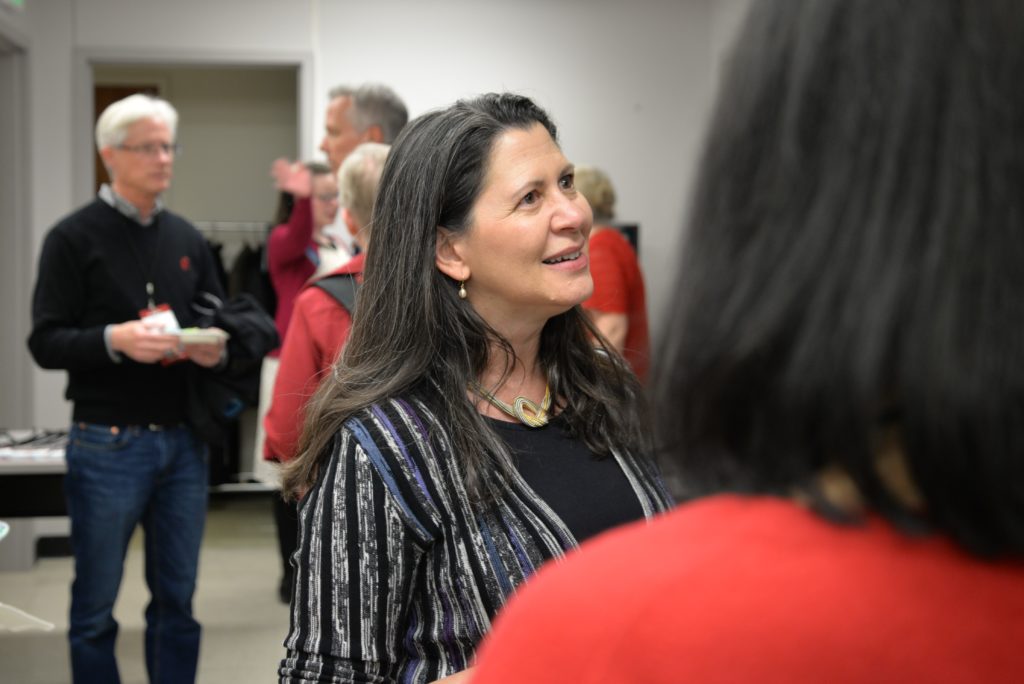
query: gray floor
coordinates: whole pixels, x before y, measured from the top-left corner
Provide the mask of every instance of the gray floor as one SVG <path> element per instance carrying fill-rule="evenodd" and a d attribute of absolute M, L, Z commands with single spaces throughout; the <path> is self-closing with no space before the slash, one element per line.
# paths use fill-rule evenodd
<path fill-rule="evenodd" d="M 277 600 L 280 569 L 269 495 L 212 499 L 202 553 L 195 611 L 204 629 L 197 682 L 272 682 L 283 651 L 281 644 L 288 626 L 288 608 Z M 7 684 L 63 684 L 70 681 L 65 633 L 67 625 L 68 594 L 72 573 L 71 558 L 43 558 L 28 572 L 0 572 L 0 603 L 14 606 L 56 625 L 52 631 L 29 630 L 18 632 L 0 630 L 0 682 Z M 149 596 L 143 580 L 143 558 L 140 533 L 134 537 L 128 554 L 124 582 L 114 614 L 120 624 L 118 656 L 123 684 L 144 684 L 146 680 L 143 652 L 143 611 Z"/>

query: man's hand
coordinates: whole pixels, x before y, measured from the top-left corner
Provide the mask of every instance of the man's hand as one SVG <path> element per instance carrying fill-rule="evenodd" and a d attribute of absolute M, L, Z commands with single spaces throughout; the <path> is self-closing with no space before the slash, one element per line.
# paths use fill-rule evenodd
<path fill-rule="evenodd" d="M 176 335 L 163 333 L 161 329 L 148 326 L 143 320 L 135 320 L 112 326 L 110 333 L 110 341 L 112 349 L 140 363 L 154 363 L 166 359 L 177 358 L 179 354 L 179 340 Z"/>
<path fill-rule="evenodd" d="M 275 187 L 282 191 L 290 193 L 298 198 L 310 197 L 312 190 L 311 174 L 304 164 L 297 162 L 291 162 L 284 158 L 278 158 L 272 163 L 271 174 L 275 179 Z"/>
<path fill-rule="evenodd" d="M 222 339 L 214 343 L 197 343 L 185 345 L 185 357 L 190 360 L 199 365 L 207 368 L 211 368 L 217 365 L 221 360 L 223 356 L 225 345 L 225 341 Z M 220 329 L 212 327 L 207 330 L 218 330 Z"/>

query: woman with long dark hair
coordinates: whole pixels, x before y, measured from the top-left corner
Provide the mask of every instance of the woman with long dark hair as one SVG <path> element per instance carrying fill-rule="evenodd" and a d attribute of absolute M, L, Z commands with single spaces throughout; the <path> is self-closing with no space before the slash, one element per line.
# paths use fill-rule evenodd
<path fill-rule="evenodd" d="M 1024 669 L 1024 211 L 1024 4 L 999 0 L 758 0 L 739 36 L 702 162 L 673 302 L 655 364 L 660 442 L 694 499 L 645 528 L 613 533 L 532 582 L 504 615 L 483 651 L 474 684 L 571 682 L 1016 682 Z"/>
<path fill-rule="evenodd" d="M 282 682 L 429 682 L 465 669 L 497 609 L 537 567 L 606 528 L 663 511 L 669 502 L 649 460 L 650 446 L 638 383 L 618 354 L 594 348 L 596 331 L 578 305 L 592 292 L 586 245 L 592 221 L 589 207 L 573 186 L 573 169 L 556 143 L 556 130 L 546 113 L 525 97 L 507 94 L 482 96 L 421 117 L 410 124 L 395 142 L 382 176 L 372 219 L 373 233 L 349 341 L 338 364 L 311 403 L 297 459 L 288 467 L 285 488 L 302 493 L 297 578 Z"/>

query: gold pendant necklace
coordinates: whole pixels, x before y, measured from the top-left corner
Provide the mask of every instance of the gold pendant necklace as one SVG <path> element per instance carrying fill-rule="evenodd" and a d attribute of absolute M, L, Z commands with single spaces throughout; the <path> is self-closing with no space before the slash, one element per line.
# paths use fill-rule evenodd
<path fill-rule="evenodd" d="M 470 387 L 487 401 L 505 413 L 530 427 L 542 427 L 548 423 L 549 418 L 548 414 L 551 404 L 550 386 L 546 385 L 544 398 L 539 406 L 531 400 L 522 396 L 516 397 L 512 406 L 499 399 L 492 393 L 485 389 L 477 382 L 473 382 Z"/>

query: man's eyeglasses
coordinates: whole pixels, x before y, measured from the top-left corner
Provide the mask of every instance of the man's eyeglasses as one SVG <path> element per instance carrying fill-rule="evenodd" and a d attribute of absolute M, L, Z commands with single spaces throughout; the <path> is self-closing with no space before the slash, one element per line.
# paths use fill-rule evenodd
<path fill-rule="evenodd" d="M 327 203 L 338 200 L 339 199 L 339 195 L 338 191 L 333 193 L 326 193 L 314 195 L 316 198 L 322 202 Z"/>
<path fill-rule="evenodd" d="M 182 152 L 182 147 L 180 144 L 152 143 L 134 145 L 119 145 L 118 148 L 124 150 L 141 154 L 150 157 L 156 157 L 161 152 L 171 156 L 180 156 Z"/>

